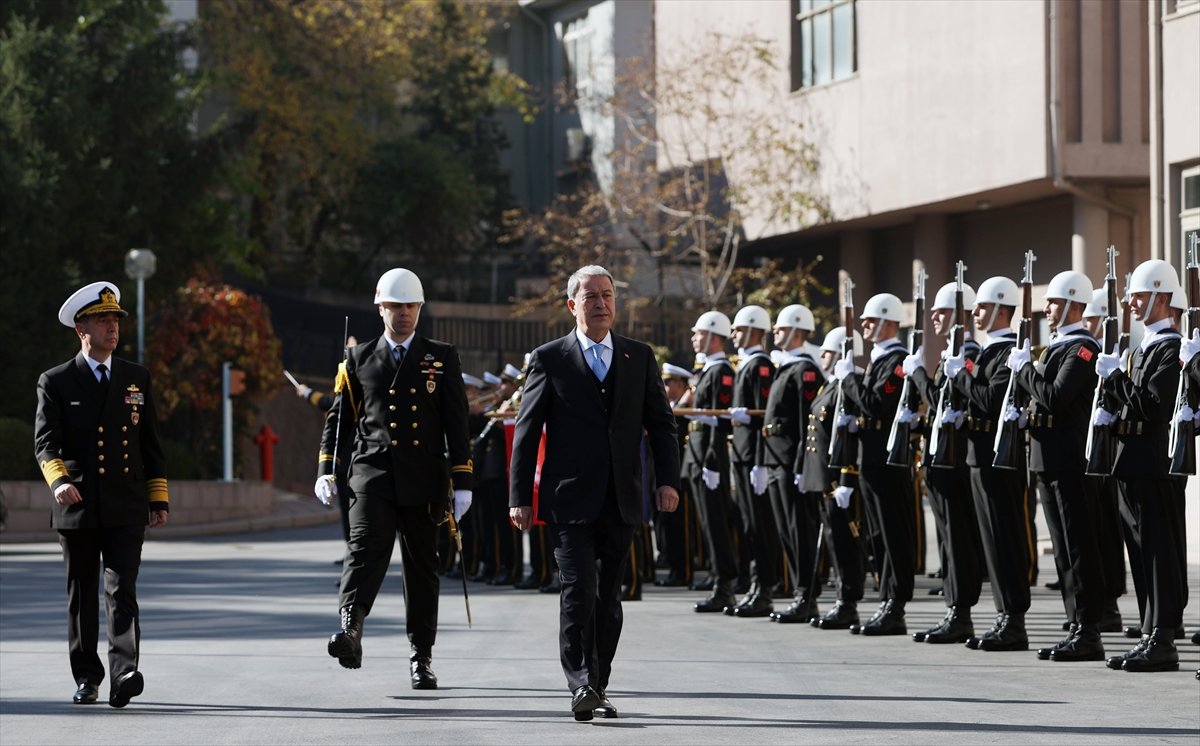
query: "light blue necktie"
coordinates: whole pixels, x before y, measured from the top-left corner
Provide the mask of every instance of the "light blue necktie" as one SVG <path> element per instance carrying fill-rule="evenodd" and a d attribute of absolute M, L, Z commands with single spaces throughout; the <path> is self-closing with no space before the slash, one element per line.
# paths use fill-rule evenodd
<path fill-rule="evenodd" d="M 604 349 L 604 345 L 596 344 L 591 349 L 593 356 L 591 367 L 598 380 L 604 381 L 607 371 L 607 367 L 603 360 L 602 353 Z"/>

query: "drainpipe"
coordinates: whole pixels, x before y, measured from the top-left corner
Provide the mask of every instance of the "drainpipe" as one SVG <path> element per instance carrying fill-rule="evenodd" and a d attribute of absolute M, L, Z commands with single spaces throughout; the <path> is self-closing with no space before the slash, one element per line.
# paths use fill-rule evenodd
<path fill-rule="evenodd" d="M 1151 229 L 1151 257 L 1166 259 L 1174 232 L 1167 227 L 1163 172 L 1164 161 L 1163 140 L 1163 104 L 1161 91 L 1163 77 L 1161 3 L 1151 2 L 1148 20 L 1149 28 L 1149 59 L 1150 80 L 1146 82 L 1150 87 L 1150 175 L 1151 205 L 1150 209 Z"/>

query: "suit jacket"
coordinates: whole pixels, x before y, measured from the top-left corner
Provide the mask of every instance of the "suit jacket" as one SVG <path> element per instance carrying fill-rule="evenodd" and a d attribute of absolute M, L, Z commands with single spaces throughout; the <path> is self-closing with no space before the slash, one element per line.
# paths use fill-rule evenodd
<path fill-rule="evenodd" d="M 545 453 L 538 490 L 538 518 L 550 524 L 593 522 L 599 517 L 611 485 L 623 522 L 638 525 L 642 520 L 642 467 L 640 449 L 643 431 L 647 433 L 657 484 L 679 488 L 679 454 L 674 421 L 652 350 L 646 345 L 613 333 L 613 356 L 604 384 L 613 386 L 608 415 L 597 380 L 584 358 L 575 332 L 538 348 L 531 355 L 515 430 L 510 469 L 510 507 L 531 506 L 539 444 L 544 427 L 546 436 Z"/>
<path fill-rule="evenodd" d="M 765 445 L 763 465 L 783 468 L 794 474 L 803 473 L 803 459 L 801 455 L 802 431 L 808 420 L 811 406 L 824 382 L 824 376 L 814 360 L 806 354 L 794 361 L 790 361 L 778 369 L 767 402 L 763 429 Z"/>
<path fill-rule="evenodd" d="M 1017 383 L 1030 394 L 1033 406 L 1029 430 L 1031 441 L 1029 469 L 1033 471 L 1050 472 L 1062 471 L 1083 473 L 1086 468 L 1085 448 L 1091 413 L 1091 399 L 1096 386 L 1095 357 L 1099 352 L 1099 345 L 1089 333 L 1077 329 L 1070 340 L 1047 348 L 1041 373 L 1033 364 L 1024 366 L 1017 375 Z"/>
<path fill-rule="evenodd" d="M 907 355 L 906 347 L 897 343 L 867 366 L 864 377 L 848 376 L 843 383 L 845 395 L 860 413 L 860 426 L 858 434 L 860 466 L 885 466 L 887 457 L 887 441 L 898 404 L 903 383 L 902 361 Z"/>
<path fill-rule="evenodd" d="M 759 351 L 739 361 L 733 389 L 733 407 L 744 407 L 748 409 L 764 409 L 768 400 L 774 375 L 774 366 L 766 352 Z M 761 434 L 763 420 L 762 416 L 753 416 L 749 424 L 734 423 L 732 433 L 733 461 L 740 464 L 763 465 L 765 456 L 763 440 Z"/>
<path fill-rule="evenodd" d="M 38 380 L 38 402 L 35 420 L 35 455 L 51 491 L 67 482 L 74 483 L 84 500 L 71 506 L 52 502 L 52 527 L 62 529 L 91 528 L 149 524 L 149 510 L 168 510 L 168 498 L 165 460 L 156 431 L 157 419 L 148 369 L 114 356 L 110 359 L 110 380 L 106 394 L 81 352 L 73 360 L 44 372 Z"/>
<path fill-rule="evenodd" d="M 335 442 L 340 424 L 342 445 L 352 437 L 354 445 L 347 483 L 356 497 L 391 499 L 401 506 L 432 505 L 435 514 L 448 504 L 451 482 L 454 489 L 472 489 L 473 471 L 469 440 L 468 407 L 458 354 L 452 345 L 415 335 L 398 369 L 393 362 L 388 341 L 382 336 L 351 348 L 344 370 L 340 370 L 335 401 L 328 414 L 320 446 L 318 475 L 333 474 Z"/>
<path fill-rule="evenodd" d="M 684 470 L 690 480 L 700 479 L 702 467 L 723 473 L 728 473 L 729 457 L 728 439 L 732 429 L 731 420 L 720 418 L 716 426 L 710 426 L 699 423 L 689 423 L 689 430 L 684 458 Z M 703 409 L 723 409 L 731 406 L 734 377 L 732 365 L 728 360 L 720 359 L 702 372 L 697 383 L 693 399 L 693 407 Z"/>
<path fill-rule="evenodd" d="M 1168 329 L 1163 332 L 1170 336 L 1155 343 L 1143 351 L 1140 347 L 1132 352 L 1128 373 L 1118 370 L 1105 383 L 1107 409 L 1119 412 L 1120 422 L 1125 424 L 1124 432 L 1118 429 L 1118 442 L 1113 474 L 1120 479 L 1168 479 L 1170 456 L 1168 451 L 1170 423 L 1174 414 L 1174 408 L 1181 368 L 1179 361 L 1180 338 L 1177 329 Z"/>

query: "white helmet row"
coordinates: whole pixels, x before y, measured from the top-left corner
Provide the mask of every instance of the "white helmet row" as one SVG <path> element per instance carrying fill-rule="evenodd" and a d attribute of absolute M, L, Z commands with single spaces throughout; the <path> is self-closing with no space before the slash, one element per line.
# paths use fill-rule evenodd
<path fill-rule="evenodd" d="M 775 324 L 775 328 L 792 328 L 811 332 L 815 330 L 815 321 L 811 310 L 800 304 L 787 305 L 780 311 Z"/>
<path fill-rule="evenodd" d="M 1094 290 L 1091 300 L 1085 308 L 1082 315 L 1083 318 L 1102 317 L 1107 317 L 1109 314 L 1106 289 L 1102 287 Z"/>
<path fill-rule="evenodd" d="M 1068 270 L 1059 273 L 1053 277 L 1047 287 L 1044 298 L 1048 300 L 1052 299 L 1065 300 L 1072 302 L 1077 302 L 1085 305 L 1091 302 L 1093 291 L 1093 285 L 1087 276 L 1079 271 Z"/>
<path fill-rule="evenodd" d="M 955 306 L 955 301 L 957 285 L 954 281 L 942 286 L 937 292 L 929 310 L 953 310 Z M 964 310 L 971 311 L 977 302 L 975 292 L 968 283 L 963 283 L 963 300 Z"/>
<path fill-rule="evenodd" d="M 992 303 L 1014 307 L 1018 304 L 1020 296 L 1020 289 L 1016 282 L 1007 277 L 997 276 L 985 280 L 980 286 L 975 299 L 975 304 Z"/>
<path fill-rule="evenodd" d="M 846 338 L 846 334 L 845 327 L 837 327 L 828 332 L 820 348 L 822 352 L 840 353 Z M 858 331 L 854 331 L 854 337 L 853 346 L 855 355 L 861 355 L 863 352 L 863 340 L 861 335 Z"/>
<path fill-rule="evenodd" d="M 424 303 L 424 297 L 423 288 L 420 280 L 414 272 L 404 268 L 394 268 L 384 273 L 379 279 L 375 292 L 374 303 L 379 304 L 384 302 L 405 303 Z"/>
<path fill-rule="evenodd" d="M 1134 270 L 1131 277 L 1129 289 L 1131 293 L 1143 292 L 1160 293 L 1173 293 L 1181 287 L 1174 267 L 1169 262 L 1159 259 L 1152 259 L 1141 263 Z"/>
<path fill-rule="evenodd" d="M 735 316 L 732 323 L 733 328 L 745 327 L 767 331 L 771 331 L 771 325 L 768 312 L 760 306 L 754 305 L 749 305 L 740 309 Z"/>
<path fill-rule="evenodd" d="M 727 338 L 731 335 L 732 329 L 732 325 L 728 317 L 724 314 L 718 311 L 709 311 L 700 315 L 690 331 L 696 332 L 706 332 Z"/>
<path fill-rule="evenodd" d="M 903 320 L 902 311 L 902 303 L 898 297 L 890 293 L 880 293 L 869 298 L 865 304 L 861 314 L 861 318 L 875 318 L 886 321 L 894 321 L 899 322 Z"/>

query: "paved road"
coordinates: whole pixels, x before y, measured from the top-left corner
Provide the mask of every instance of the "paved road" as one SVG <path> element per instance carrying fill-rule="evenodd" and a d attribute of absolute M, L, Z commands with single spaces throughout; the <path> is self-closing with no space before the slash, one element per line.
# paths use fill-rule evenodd
<path fill-rule="evenodd" d="M 1139 675 L 1108 671 L 1100 663 L 1062 664 L 1036 661 L 1033 653 L 984 654 L 956 646 L 917 645 L 904 638 L 866 638 L 796 626 L 695 614 L 689 610 L 698 593 L 649 587 L 644 602 L 626 604 L 625 631 L 609 691 L 622 717 L 578 725 L 567 712 L 569 698 L 558 663 L 556 597 L 471 584 L 474 629 L 467 629 L 457 584 L 444 582 L 441 631 L 433 660 L 443 688 L 428 693 L 409 689 L 399 578 L 394 572 L 366 628 L 364 669 L 347 672 L 324 653 L 324 641 L 337 625 L 335 587 L 339 547 L 329 526 L 245 535 L 149 541 L 140 584 L 146 693 L 124 710 L 69 705 L 73 687 L 66 659 L 64 582 L 59 550 L 53 543 L 0 546 L 0 743 L 178 744 L 463 743 L 875 743 L 1200 743 L 1200 646 L 1183 645 L 1184 671 Z M 1059 596 L 1039 587 L 1029 619 L 1035 646 L 1057 640 L 1062 614 Z M 931 625 L 944 613 L 940 598 L 923 595 L 932 581 L 921 580 L 909 614 L 910 629 Z M 1196 627 L 1200 572 L 1192 565 L 1188 631 Z M 1123 651 L 1128 643 L 1117 635 L 1104 636 L 1111 650 Z M 1121 609 L 1132 620 L 1137 604 L 1127 595 Z M 1053 574 L 1049 557 L 1042 557 L 1044 578 Z"/>

